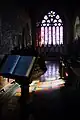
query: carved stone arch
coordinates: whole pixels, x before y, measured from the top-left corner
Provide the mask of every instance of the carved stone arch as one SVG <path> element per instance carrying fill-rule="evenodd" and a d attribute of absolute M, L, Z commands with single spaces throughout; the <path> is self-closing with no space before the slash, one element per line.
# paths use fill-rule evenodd
<path fill-rule="evenodd" d="M 78 8 L 77 6 L 77 8 L 74 12 L 73 19 L 73 36 L 74 40 L 77 38 L 76 33 L 76 24 L 78 24 L 79 23 L 80 25 L 80 10 Z M 77 18 L 78 18 L 78 19 L 77 20 Z M 76 21 L 77 21 L 77 22 L 76 23 Z"/>
<path fill-rule="evenodd" d="M 74 40 L 78 39 L 78 37 L 77 28 L 80 23 L 80 18 L 77 14 L 73 20 L 75 20 L 72 22 L 74 22 L 73 26 L 74 24 Z"/>
<path fill-rule="evenodd" d="M 59 13 L 59 15 L 61 18 L 63 22 L 64 23 L 66 19 L 68 19 L 66 14 L 65 11 L 60 9 L 61 10 L 53 9 L 46 9 L 46 10 L 41 12 L 38 16 L 36 22 L 39 22 L 40 23 L 43 19 L 46 14 L 51 11 L 55 11 L 58 15 Z"/>

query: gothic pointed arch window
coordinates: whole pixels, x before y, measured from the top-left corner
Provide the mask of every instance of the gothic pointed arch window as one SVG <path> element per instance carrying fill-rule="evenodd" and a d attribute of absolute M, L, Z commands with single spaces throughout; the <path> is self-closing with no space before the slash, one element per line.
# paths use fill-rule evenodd
<path fill-rule="evenodd" d="M 74 27 L 74 40 L 78 39 L 78 30 L 77 29 L 79 28 L 80 24 L 80 20 L 79 16 L 76 16 Z"/>
<path fill-rule="evenodd" d="M 63 44 L 63 23 L 59 15 L 54 12 L 55 11 L 51 11 L 46 15 L 45 15 L 43 20 L 42 21 L 40 25 L 40 29 L 38 26 L 38 30 L 40 33 L 41 34 L 38 33 L 39 37 L 38 35 L 39 40 L 38 38 L 37 40 L 36 43 L 37 41 L 37 46 L 42 46 L 44 44 L 45 45 L 49 45 L 53 44 L 53 45 L 57 44 L 58 45 Z"/>

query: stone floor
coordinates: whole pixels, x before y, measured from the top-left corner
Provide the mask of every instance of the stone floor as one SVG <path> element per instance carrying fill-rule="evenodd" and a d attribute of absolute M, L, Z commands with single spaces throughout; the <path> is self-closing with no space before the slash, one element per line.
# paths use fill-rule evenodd
<path fill-rule="evenodd" d="M 57 88 L 55 83 L 54 89 L 53 89 L 47 85 L 48 89 L 46 90 L 39 88 L 41 89 L 35 90 L 32 94 L 32 104 L 31 102 L 30 107 L 27 106 L 25 110 L 26 116 L 25 115 L 25 120 L 30 119 L 28 120 L 44 120 L 48 119 L 48 120 L 52 119 L 57 120 L 61 119 L 66 120 L 70 120 L 74 119 L 76 120 L 80 119 L 80 111 L 79 113 L 80 105 L 80 89 L 75 87 L 69 86 L 65 87 L 65 85 L 63 86 L 58 86 Z M 7 120 L 5 119 L 11 120 L 15 119 L 16 120 L 20 119 L 20 107 L 18 102 L 16 102 L 18 99 L 20 95 L 16 94 L 18 95 L 14 96 L 13 97 L 8 103 L 9 104 L 4 105 L 2 111 L 2 120 Z M 46 62 L 47 68 L 47 70 L 45 74 L 41 76 L 40 81 L 44 83 L 44 82 L 48 81 L 53 81 L 53 82 L 58 80 L 60 76 L 59 75 L 59 67 L 58 63 Z M 28 116 L 27 115 L 29 112 L 30 114 L 29 119 Z M 20 88 L 19 90 L 16 92 L 20 92 Z M 46 85 L 45 83 L 44 87 L 45 89 L 45 85 Z M 17 109 L 12 109 L 15 108 Z"/>

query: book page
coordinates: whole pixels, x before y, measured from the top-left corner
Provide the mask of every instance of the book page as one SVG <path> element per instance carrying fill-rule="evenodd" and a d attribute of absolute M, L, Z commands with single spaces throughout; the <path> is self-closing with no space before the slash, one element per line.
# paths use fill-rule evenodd
<path fill-rule="evenodd" d="M 24 78 L 24 76 L 28 77 L 32 69 L 35 59 L 35 57 L 31 56 L 21 56 L 20 60 L 19 60 L 17 65 L 13 73 L 15 75 L 19 76 L 23 76 Z"/>
<path fill-rule="evenodd" d="M 14 68 L 15 68 L 17 64 L 19 59 L 20 59 L 20 56 L 18 55 L 9 55 L 3 65 L 0 70 L 0 73 L 5 74 L 12 74 L 14 70 Z"/>

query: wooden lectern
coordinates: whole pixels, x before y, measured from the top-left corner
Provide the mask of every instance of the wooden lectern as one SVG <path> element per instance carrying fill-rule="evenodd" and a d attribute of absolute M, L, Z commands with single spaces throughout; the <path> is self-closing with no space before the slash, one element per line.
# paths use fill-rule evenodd
<path fill-rule="evenodd" d="M 34 65 L 36 61 L 36 57 L 31 56 L 27 56 L 13 55 L 8 55 L 4 61 L 4 62 L 0 67 L 0 75 L 4 77 L 9 78 L 15 79 L 15 81 L 21 85 L 21 103 L 20 101 L 21 109 L 22 113 L 21 114 L 25 112 L 24 110 L 26 109 L 26 105 L 28 100 L 29 100 L 29 85 L 31 82 L 30 78 L 34 67 Z"/>

